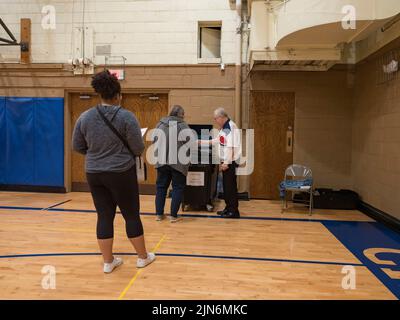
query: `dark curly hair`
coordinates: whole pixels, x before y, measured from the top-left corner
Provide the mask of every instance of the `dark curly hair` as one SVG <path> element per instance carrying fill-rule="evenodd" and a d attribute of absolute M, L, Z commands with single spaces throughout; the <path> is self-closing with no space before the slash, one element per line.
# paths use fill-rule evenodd
<path fill-rule="evenodd" d="M 110 100 L 114 98 L 121 93 L 121 86 L 116 76 L 110 73 L 109 70 L 105 70 L 100 72 L 93 76 L 91 84 L 94 90 L 100 95 L 102 99 L 106 100 Z"/>

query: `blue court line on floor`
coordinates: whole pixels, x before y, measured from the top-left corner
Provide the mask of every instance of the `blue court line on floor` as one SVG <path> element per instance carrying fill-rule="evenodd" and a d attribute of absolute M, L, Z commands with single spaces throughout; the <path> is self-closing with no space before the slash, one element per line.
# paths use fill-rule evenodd
<path fill-rule="evenodd" d="M 310 264 L 330 265 L 343 266 L 364 266 L 363 264 L 359 263 L 331 262 L 327 261 L 300 260 L 282 259 L 269 258 L 249 257 L 227 256 L 200 255 L 198 254 L 186 254 L 164 253 L 157 253 L 157 256 L 172 257 L 200 258 L 205 259 L 235 260 L 248 261 L 275 262 L 295 263 Z M 71 256 L 100 256 L 102 253 L 54 253 L 32 254 L 26 254 L 6 255 L 0 256 L 0 259 L 25 258 L 38 257 L 48 257 Z M 114 255 L 127 256 L 136 256 L 136 253 L 114 253 Z"/>
<path fill-rule="evenodd" d="M 374 274 L 376 278 L 382 282 L 399 300 L 400 298 L 400 234 L 399 234 L 379 223 L 360 222 L 350 223 L 342 222 L 326 221 L 322 223 L 358 260 Z M 373 261 L 370 260 L 371 256 L 366 250 L 373 249 Z"/>
<path fill-rule="evenodd" d="M 0 209 L 4 209 L 17 210 L 25 210 L 40 211 L 44 209 L 44 208 L 31 207 L 27 207 L 11 206 L 0 206 Z"/>
<path fill-rule="evenodd" d="M 64 204 L 69 202 L 73 200 L 71 199 L 64 201 L 53 205 L 46 208 L 41 209 L 43 210 L 48 210 Z"/>
<path fill-rule="evenodd" d="M 340 220 L 331 220 L 317 219 L 295 218 L 273 217 L 267 217 L 245 216 L 242 215 L 239 220 L 250 220 L 273 221 L 277 221 L 300 222 L 305 222 L 322 223 L 331 221 L 336 222 L 352 222 L 354 221 Z M 80 209 L 74 209 L 54 208 L 50 208 L 46 211 L 61 212 L 89 213 L 96 213 L 96 210 Z M 180 217 L 198 218 L 225 219 L 218 215 L 217 214 L 213 215 L 189 214 L 181 214 Z M 9 206 L 0 206 L 0 209 L 21 210 L 41 211 L 44 208 L 31 207 Z M 155 213 L 148 213 L 142 212 L 141 215 L 146 216 L 155 216 Z M 377 223 L 374 221 L 367 221 L 370 223 Z"/>

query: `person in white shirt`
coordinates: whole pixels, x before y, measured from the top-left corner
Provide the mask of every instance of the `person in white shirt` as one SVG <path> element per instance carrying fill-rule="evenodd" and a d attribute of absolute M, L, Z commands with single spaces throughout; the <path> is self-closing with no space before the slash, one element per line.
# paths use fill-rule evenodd
<path fill-rule="evenodd" d="M 237 192 L 237 180 L 236 175 L 237 161 L 240 154 L 241 147 L 240 138 L 241 140 L 240 133 L 236 124 L 231 120 L 226 112 L 223 108 L 219 108 L 214 111 L 214 120 L 220 130 L 217 138 L 210 140 L 201 140 L 199 144 L 219 144 L 220 171 L 222 171 L 223 177 L 223 182 L 224 198 L 226 205 L 225 209 L 217 213 L 224 218 L 230 218 L 235 219 L 240 218 L 239 207 Z"/>

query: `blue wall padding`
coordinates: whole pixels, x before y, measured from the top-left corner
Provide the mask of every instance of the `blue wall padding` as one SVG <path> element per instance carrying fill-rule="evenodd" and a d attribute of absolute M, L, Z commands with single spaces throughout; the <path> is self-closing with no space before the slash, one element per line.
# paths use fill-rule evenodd
<path fill-rule="evenodd" d="M 64 186 L 64 99 L 59 99 L 41 98 L 37 99 L 35 119 L 35 141 L 41 143 L 36 143 L 35 154 L 35 180 L 37 185 L 54 186 Z"/>
<path fill-rule="evenodd" d="M 53 186 L 64 186 L 64 99 L 37 98 L 35 117 L 35 173 L 34 180 L 36 185 Z"/>
<path fill-rule="evenodd" d="M 1 173 L 0 183 L 10 185 L 18 185 L 51 186 L 60 187 L 64 186 L 64 98 L 33 98 L 5 97 L 4 114 L 2 118 L 1 106 L 0 109 L 0 135 L 5 137 L 0 147 L 0 152 L 4 154 L 4 160 L 0 159 L 0 175 Z"/>
<path fill-rule="evenodd" d="M 27 185 L 33 184 L 34 180 L 34 108 L 34 100 L 31 98 L 6 98 L 6 147 L 5 151 L 6 155 L 6 184 Z"/>
<path fill-rule="evenodd" d="M 6 164 L 5 153 L 6 131 L 5 112 L 5 99 L 4 97 L 0 97 L 0 184 L 4 184 L 5 182 L 5 168 Z"/>

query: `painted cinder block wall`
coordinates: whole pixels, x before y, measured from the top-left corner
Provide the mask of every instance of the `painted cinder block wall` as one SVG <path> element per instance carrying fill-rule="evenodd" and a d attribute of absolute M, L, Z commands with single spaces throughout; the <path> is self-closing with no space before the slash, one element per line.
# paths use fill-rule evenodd
<path fill-rule="evenodd" d="M 294 162 L 311 167 L 313 171 L 316 186 L 332 188 L 352 188 L 351 165 L 352 113 L 352 78 L 346 70 L 333 70 L 326 72 L 254 72 L 251 77 L 250 90 L 258 90 L 292 92 L 296 94 L 295 121 Z"/>
<path fill-rule="evenodd" d="M 169 105 L 180 104 L 186 109 L 186 118 L 189 123 L 205 124 L 212 123 L 214 109 L 220 106 L 225 108 L 230 114 L 234 114 L 235 72 L 235 67 L 229 64 L 222 73 L 219 66 L 210 65 L 174 66 L 126 66 L 125 71 L 126 79 L 121 82 L 123 91 L 162 93 L 169 93 Z M 91 92 L 90 76 L 73 76 L 70 71 L 66 70 L 64 65 L 45 70 L 25 69 L 8 67 L 6 71 L 0 67 L 0 96 L 45 97 L 65 97 L 70 90 L 85 92 Z M 101 71 L 103 67 L 98 67 L 95 71 Z"/>
<path fill-rule="evenodd" d="M 342 188 L 349 188 L 359 193 L 363 201 L 374 207 L 400 220 L 400 78 L 381 84 L 377 80 L 378 59 L 400 44 L 399 39 L 353 68 L 342 67 L 343 70 L 333 70 L 326 72 L 255 72 L 251 78 L 251 90 L 290 91 L 296 92 L 294 161 L 309 166 L 313 169 L 317 187 Z"/>
<path fill-rule="evenodd" d="M 364 201 L 373 206 L 400 219 L 400 78 L 385 83 L 379 84 L 376 77 L 378 68 L 377 59 L 385 53 L 383 52 L 379 55 L 362 63 L 357 66 L 354 96 L 354 107 L 352 137 L 352 172 L 354 189 L 362 195 Z"/>
<path fill-rule="evenodd" d="M 197 21 L 222 20 L 222 58 L 225 63 L 234 62 L 235 13 L 227 0 L 109 1 L 98 1 L 86 0 L 85 24 L 94 29 L 94 45 L 112 44 L 112 55 L 122 54 L 128 59 L 127 64 L 143 64 L 143 66 L 128 67 L 123 87 L 133 89 L 154 89 L 169 90 L 169 105 L 180 104 L 187 108 L 187 121 L 195 123 L 207 123 L 212 121 L 212 110 L 217 106 L 224 106 L 233 114 L 234 94 L 234 69 L 230 66 L 222 73 L 218 66 L 190 67 L 197 62 Z M 347 93 L 346 74 L 341 72 L 324 74 L 296 73 L 255 73 L 252 77 L 252 89 L 296 91 L 296 143 L 294 155 L 296 161 L 310 165 L 315 171 L 320 186 L 350 187 L 350 147 L 351 136 L 349 103 L 343 91 Z M 19 1 L 0 0 L 0 12 L 8 13 L 2 16 L 13 30 L 19 30 L 19 17 L 30 17 L 32 21 L 32 58 L 34 62 L 65 62 L 73 56 L 73 29 L 82 26 L 82 0 L 54 2 L 57 12 L 57 30 L 43 30 L 40 24 L 42 16 L 40 10 L 46 1 L 25 0 L 23 7 Z M 0 90 L 4 95 L 43 96 L 65 96 L 64 88 L 90 89 L 88 77 L 73 76 L 68 72 L 59 70 L 45 74 L 33 74 L 22 77 L 15 72 L 8 73 L 7 77 L 0 80 Z M 156 63 L 169 64 L 188 64 L 188 66 L 152 67 Z M 343 127 L 339 131 L 335 126 L 335 121 Z"/>
<path fill-rule="evenodd" d="M 140 1 L 122 0 L 115 1 L 105 0 L 44 1 L 38 0 L 0 0 L 0 15 L 15 35 L 19 39 L 20 18 L 30 18 L 32 22 L 32 63 L 67 63 L 69 59 L 76 57 L 77 42 L 74 38 L 74 30 L 81 27 L 83 22 L 83 8 L 85 25 L 93 30 L 93 49 L 89 56 L 95 52 L 96 46 L 111 45 L 111 55 L 126 57 L 126 80 L 122 82 L 123 88 L 132 90 L 151 89 L 169 92 L 169 105 L 180 104 L 187 108 L 187 120 L 194 123 L 208 123 L 212 121 L 212 111 L 217 107 L 225 107 L 232 115 L 234 111 L 235 72 L 231 65 L 235 62 L 236 50 L 235 38 L 237 23 L 237 14 L 234 6 L 227 0 L 144 0 Z M 0 79 L 0 91 L 4 95 L 27 96 L 65 96 L 64 88 L 75 88 L 90 89 L 89 76 L 73 76 L 67 64 L 59 69 L 46 70 L 42 72 L 20 71 L 12 70 Z M 197 50 L 198 44 L 198 21 L 221 21 L 222 27 L 221 49 L 222 61 L 228 65 L 223 73 L 220 69 L 219 63 L 207 64 L 199 63 Z M 49 4 L 56 8 L 56 30 L 44 30 L 41 24 L 43 16 L 42 8 Z M 19 59 L 19 49 L 15 47 L 2 47 L 0 61 L 8 62 Z M 104 56 L 95 56 L 96 64 L 105 64 Z M 164 67 L 152 67 L 158 65 Z"/>
<path fill-rule="evenodd" d="M 74 30 L 83 26 L 83 7 L 85 11 L 84 19 L 85 25 L 93 30 L 93 37 L 86 42 L 92 42 L 94 50 L 86 53 L 87 57 L 92 56 L 96 46 L 111 45 L 111 56 L 123 56 L 127 58 L 126 64 L 197 64 L 198 21 L 222 21 L 221 51 L 223 62 L 228 63 L 234 63 L 236 54 L 235 36 L 237 24 L 235 7 L 227 0 L 118 0 L 114 1 L 102 0 L 49 1 L 33 0 L 0 0 L 0 16 L 19 39 L 20 18 L 30 18 L 32 22 L 32 61 L 36 63 L 43 62 L 66 62 L 70 59 L 76 57 L 76 40 L 74 40 Z M 56 30 L 44 30 L 41 24 L 43 15 L 41 11 L 45 5 L 53 5 L 56 10 Z M 19 55 L 18 47 L 11 48 L 2 48 L 2 55 L 8 59 L 12 58 L 17 59 Z M 97 64 L 104 64 L 104 56 L 98 56 L 94 58 Z"/>

